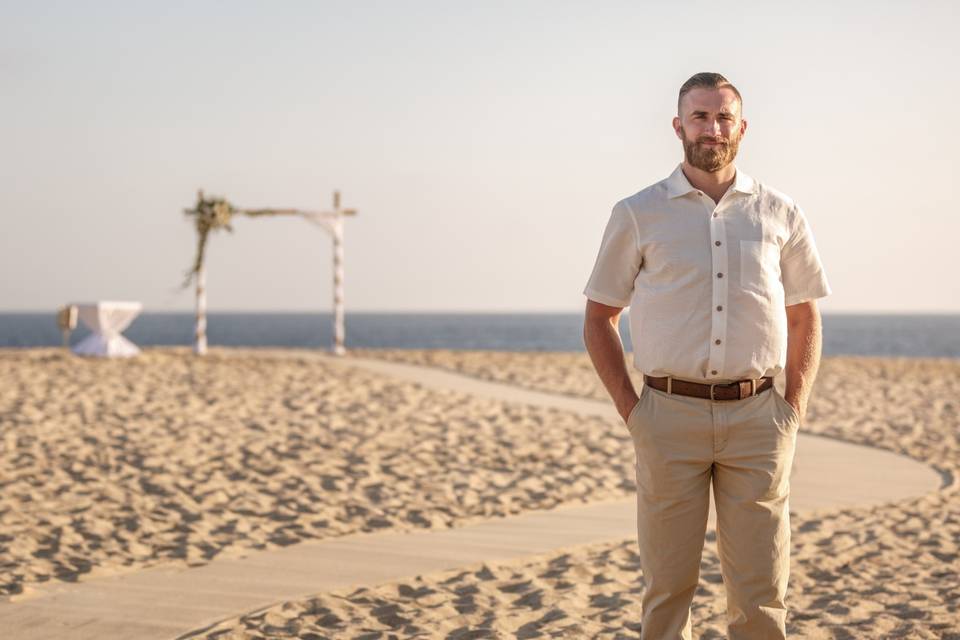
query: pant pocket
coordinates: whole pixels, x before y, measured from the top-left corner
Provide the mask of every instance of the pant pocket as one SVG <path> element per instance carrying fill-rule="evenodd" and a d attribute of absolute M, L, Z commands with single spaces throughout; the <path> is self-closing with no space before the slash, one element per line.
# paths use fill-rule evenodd
<path fill-rule="evenodd" d="M 800 418 L 796 410 L 775 387 L 771 387 L 776 399 L 782 408 L 786 413 L 789 419 L 795 426 L 799 426 Z"/>
<path fill-rule="evenodd" d="M 642 384 L 638 400 L 628 415 L 626 422 L 627 430 L 632 433 L 637 420 L 637 416 L 643 404 L 648 388 L 646 384 Z"/>

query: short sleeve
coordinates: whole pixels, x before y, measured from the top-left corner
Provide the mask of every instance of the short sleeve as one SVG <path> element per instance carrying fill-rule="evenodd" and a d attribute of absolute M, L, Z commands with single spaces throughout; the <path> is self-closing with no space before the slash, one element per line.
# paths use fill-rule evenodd
<path fill-rule="evenodd" d="M 636 276 L 642 264 L 642 258 L 639 248 L 637 223 L 631 211 L 624 202 L 620 201 L 614 207 L 604 231 L 599 251 L 594 266 L 583 293 L 590 299 L 609 306 L 624 307 L 629 306 Z"/>
<path fill-rule="evenodd" d="M 781 250 L 780 263 L 784 293 L 784 304 L 788 306 L 827 296 L 832 292 L 827 280 L 815 243 L 811 228 L 801 208 L 795 204 L 793 211 L 792 228 L 790 236 Z"/>

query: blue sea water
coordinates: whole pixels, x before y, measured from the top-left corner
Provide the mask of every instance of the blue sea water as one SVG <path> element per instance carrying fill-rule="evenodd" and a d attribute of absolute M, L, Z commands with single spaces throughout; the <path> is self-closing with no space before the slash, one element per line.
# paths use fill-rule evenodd
<path fill-rule="evenodd" d="M 393 313 L 353 312 L 346 315 L 346 347 L 383 348 L 431 348 L 530 351 L 582 351 L 582 315 L 577 313 Z M 960 358 L 960 315 L 883 315 L 823 314 L 824 355 L 864 355 L 942 357 Z M 209 313 L 208 318 L 208 337 L 210 345 L 327 348 L 332 344 L 332 316 L 328 313 Z M 146 313 L 140 315 L 123 334 L 139 346 L 188 345 L 192 342 L 193 318 L 191 313 Z M 0 347 L 58 346 L 62 341 L 53 312 L 47 313 L 0 313 Z M 625 346 L 630 347 L 627 317 L 623 315 L 620 328 Z M 87 335 L 86 329 L 79 328 L 70 335 L 73 345 Z"/>

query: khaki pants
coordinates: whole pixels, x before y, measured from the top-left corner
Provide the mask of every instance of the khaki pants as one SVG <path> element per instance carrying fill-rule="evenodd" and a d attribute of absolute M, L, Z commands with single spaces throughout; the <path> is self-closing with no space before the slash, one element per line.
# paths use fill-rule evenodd
<path fill-rule="evenodd" d="M 771 640 L 785 638 L 786 596 L 790 561 L 789 482 L 799 421 L 797 413 L 774 387 L 743 400 L 719 401 L 672 394 L 642 385 L 640 398 L 626 420 L 636 453 L 638 544 L 646 588 L 642 602 L 642 640 L 692 640 L 690 606 L 697 587 L 709 507 L 709 489 L 712 480 L 716 506 L 718 551 L 727 598 L 729 640 Z"/>

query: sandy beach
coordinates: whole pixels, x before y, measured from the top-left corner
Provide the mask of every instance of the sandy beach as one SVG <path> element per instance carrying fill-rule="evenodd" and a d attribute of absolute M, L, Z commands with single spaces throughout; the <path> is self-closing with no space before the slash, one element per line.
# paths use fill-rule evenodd
<path fill-rule="evenodd" d="M 451 527 L 496 516 L 632 495 L 634 452 L 624 426 L 607 420 L 436 391 L 359 370 L 336 368 L 309 354 L 216 349 L 203 359 L 178 348 L 150 349 L 132 360 L 86 360 L 52 349 L 0 351 L 0 481 L 0 595 L 28 594 L 37 583 L 83 579 L 164 564 L 200 565 L 218 557 L 362 531 Z M 960 360 L 838 357 L 824 359 L 803 430 L 902 453 L 940 471 L 944 487 L 924 497 L 885 506 L 793 516 L 793 564 L 788 631 L 802 638 L 960 638 L 960 500 L 957 477 L 960 460 Z M 448 637 L 453 638 L 571 637 L 636 637 L 643 584 L 633 539 L 583 547 L 508 563 L 490 563 L 278 605 L 225 622 L 197 637 L 222 638 Z M 356 355 L 424 364 L 545 391 L 594 398 L 606 398 L 585 354 L 358 350 Z M 695 635 L 723 638 L 724 606 L 715 541 L 708 538 L 694 611 Z"/>

